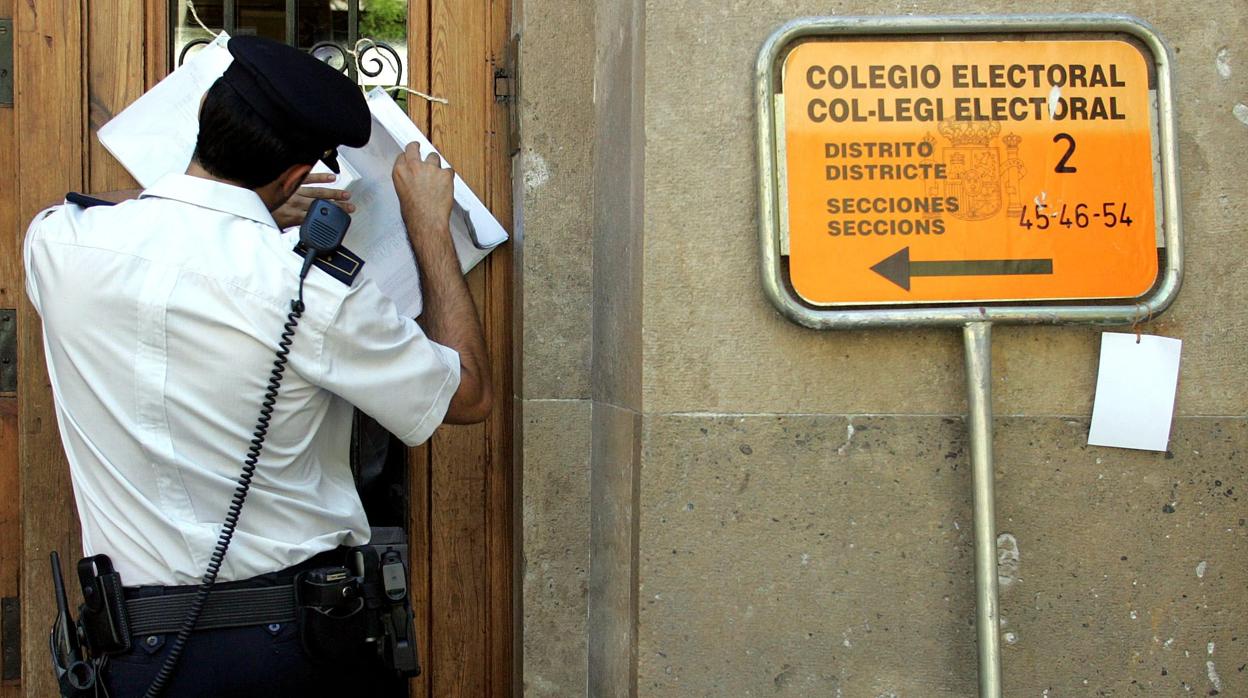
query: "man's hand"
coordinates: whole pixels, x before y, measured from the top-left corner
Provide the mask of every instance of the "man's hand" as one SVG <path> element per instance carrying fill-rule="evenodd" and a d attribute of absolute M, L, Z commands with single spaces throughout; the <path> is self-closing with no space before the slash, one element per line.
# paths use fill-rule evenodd
<path fill-rule="evenodd" d="M 349 214 L 356 210 L 354 205 L 349 203 L 350 193 L 346 191 L 309 185 L 330 183 L 335 180 L 335 175 L 328 173 L 314 173 L 307 176 L 303 181 L 304 185 L 281 206 L 272 213 L 275 221 L 281 229 L 301 225 L 313 200 L 322 199 L 334 202 Z"/>
<path fill-rule="evenodd" d="M 460 359 L 460 383 L 450 402 L 444 422 L 461 424 L 481 422 L 489 416 L 492 403 L 492 390 L 489 360 L 473 300 L 466 283 L 449 233 L 454 177 L 452 170 L 442 168 L 440 158 L 435 152 L 422 161 L 417 144 L 410 144 L 396 160 L 392 174 L 407 232 L 422 276 L 423 312 L 418 320 L 429 338 L 456 351 Z"/>
<path fill-rule="evenodd" d="M 402 215 L 412 243 L 418 255 L 425 251 L 422 247 L 449 241 L 449 221 L 453 198 L 454 171 L 443 168 L 440 156 L 431 152 L 428 158 L 421 160 L 419 146 L 412 142 L 396 160 L 392 174 L 395 188 L 400 202 Z"/>

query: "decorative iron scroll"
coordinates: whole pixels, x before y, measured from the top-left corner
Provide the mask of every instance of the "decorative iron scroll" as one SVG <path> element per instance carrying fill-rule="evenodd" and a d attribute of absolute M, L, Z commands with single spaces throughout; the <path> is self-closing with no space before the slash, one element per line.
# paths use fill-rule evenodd
<path fill-rule="evenodd" d="M 403 86 L 402 62 L 398 51 L 388 44 L 376 42 L 372 39 L 364 38 L 356 42 L 354 50 L 349 50 L 339 42 L 323 41 L 315 44 L 308 50 L 312 55 L 344 73 L 358 82 L 360 73 L 371 79 L 381 75 L 387 68 L 394 69 L 396 76 L 395 86 Z M 336 54 L 341 65 L 334 63 L 332 54 Z"/>
<path fill-rule="evenodd" d="M 374 78 L 382 74 L 389 68 L 394 70 L 396 76 L 394 86 L 404 87 L 403 64 L 400 55 L 396 49 L 388 44 L 365 38 L 356 42 L 354 50 L 348 48 L 341 43 L 332 41 L 323 41 L 315 44 L 307 51 L 313 56 L 350 77 L 354 81 L 358 82 L 361 74 L 368 78 Z M 207 38 L 197 38 L 187 42 L 178 55 L 176 66 L 180 68 L 193 48 L 210 44 L 213 39 Z"/>

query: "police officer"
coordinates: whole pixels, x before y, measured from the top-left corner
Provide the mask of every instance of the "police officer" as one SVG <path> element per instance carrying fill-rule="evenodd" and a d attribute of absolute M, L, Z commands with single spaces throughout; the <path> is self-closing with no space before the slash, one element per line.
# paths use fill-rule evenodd
<path fill-rule="evenodd" d="M 369 138 L 370 115 L 358 88 L 345 76 L 306 54 L 277 42 L 238 36 L 228 43 L 235 60 L 203 99 L 196 153 L 185 174 L 169 175 L 134 199 L 112 206 L 57 205 L 36 216 L 23 245 L 28 295 L 42 318 L 47 364 L 87 555 L 109 555 L 130 597 L 184 593 L 199 582 L 220 532 L 267 383 L 277 341 L 299 285 L 302 259 L 275 222 L 274 213 L 294 218 L 310 194 L 294 197 L 318 158 L 336 169 L 336 146 L 362 147 Z M 402 316 L 372 282 L 338 279 L 314 267 L 303 285 L 303 311 L 250 495 L 213 591 L 279 585 L 340 547 L 366 544 L 370 529 L 347 462 L 354 405 L 411 446 L 427 440 L 439 424 L 481 422 L 491 407 L 491 385 L 481 329 L 449 235 L 453 175 L 432 155 L 423 161 L 413 145 L 394 162 L 393 182 L 422 279 L 423 310 L 418 322 Z M 329 660 L 306 656 L 295 622 L 197 630 L 191 635 L 165 696 L 258 696 L 381 695 L 383 682 L 367 653 Z M 173 641 L 164 633 L 133 638 L 131 650 L 109 657 L 101 673 L 113 698 L 144 694 Z"/>

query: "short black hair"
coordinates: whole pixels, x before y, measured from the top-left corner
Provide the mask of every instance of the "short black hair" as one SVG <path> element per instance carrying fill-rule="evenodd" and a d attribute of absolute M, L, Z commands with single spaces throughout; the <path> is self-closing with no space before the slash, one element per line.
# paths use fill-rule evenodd
<path fill-rule="evenodd" d="M 212 175 L 254 189 L 270 183 L 289 167 L 299 164 L 314 164 L 320 154 L 303 145 L 307 140 L 304 134 L 280 132 L 265 121 L 227 84 L 218 79 L 207 92 L 199 114 L 199 129 L 194 159 Z"/>

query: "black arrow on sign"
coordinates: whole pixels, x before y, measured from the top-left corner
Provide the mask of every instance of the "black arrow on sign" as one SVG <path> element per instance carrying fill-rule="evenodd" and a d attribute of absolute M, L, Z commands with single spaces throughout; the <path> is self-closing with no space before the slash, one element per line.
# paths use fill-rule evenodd
<path fill-rule="evenodd" d="M 943 261 L 911 261 L 908 246 L 899 251 L 871 267 L 872 270 L 905 290 L 910 291 L 910 281 L 913 277 L 981 276 L 1004 275 L 1045 275 L 1054 273 L 1052 259 L 965 260 Z"/>

